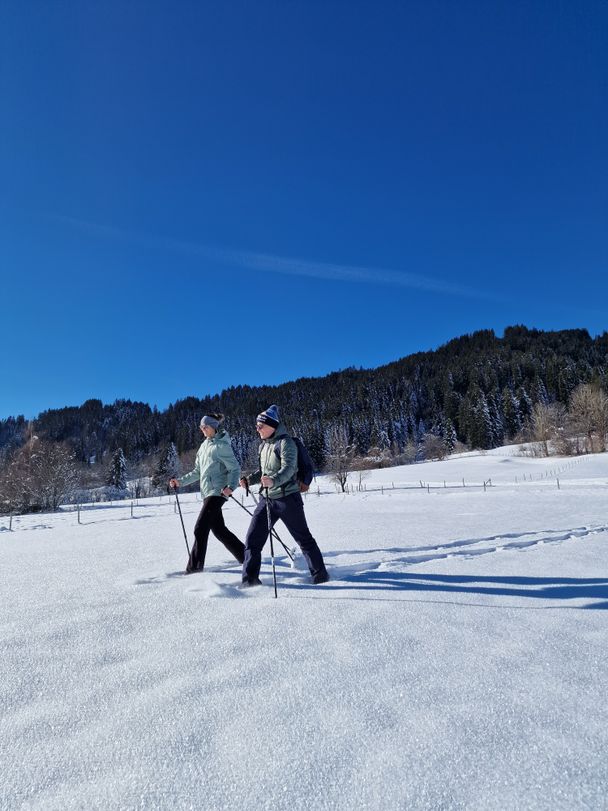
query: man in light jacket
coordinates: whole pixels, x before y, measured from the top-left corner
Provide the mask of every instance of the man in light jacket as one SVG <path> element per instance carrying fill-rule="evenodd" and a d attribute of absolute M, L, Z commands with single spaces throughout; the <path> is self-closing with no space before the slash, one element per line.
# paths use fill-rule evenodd
<path fill-rule="evenodd" d="M 250 477 L 242 477 L 239 484 L 247 489 L 250 484 L 261 483 L 263 496 L 255 509 L 246 537 L 242 581 L 243 587 L 260 585 L 259 575 L 261 563 L 261 553 L 269 534 L 267 511 L 267 502 L 270 508 L 270 518 L 272 527 L 280 518 L 300 547 L 309 569 L 314 584 L 326 583 L 329 578 L 321 552 L 307 524 L 297 475 L 298 461 L 297 446 L 280 420 L 277 405 L 272 405 L 257 416 L 256 429 L 261 439 L 260 452 L 260 469 Z"/>

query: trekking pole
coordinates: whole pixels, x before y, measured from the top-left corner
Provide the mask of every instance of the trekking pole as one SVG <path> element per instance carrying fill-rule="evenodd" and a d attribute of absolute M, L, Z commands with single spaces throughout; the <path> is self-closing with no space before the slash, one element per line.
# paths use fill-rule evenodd
<path fill-rule="evenodd" d="M 278 534 L 274 528 L 272 528 L 272 533 L 274 537 L 283 547 L 288 556 L 293 564 L 295 557 L 293 553 L 285 544 L 280 538 Z M 254 514 L 242 504 L 232 495 L 229 497 L 232 499 L 243 509 L 251 516 Z"/>
<path fill-rule="evenodd" d="M 188 544 L 187 537 L 183 517 L 179 500 L 176 487 L 173 487 L 174 492 L 179 513 L 185 541 L 186 547 L 188 552 L 188 556 L 190 559 L 190 549 Z"/>
<path fill-rule="evenodd" d="M 268 526 L 270 544 L 272 567 L 274 587 L 274 595 L 276 599 L 278 597 L 277 592 L 276 572 L 275 567 L 274 553 L 272 529 L 271 513 L 270 511 L 269 490 L 266 486 L 266 507 Z"/>
<path fill-rule="evenodd" d="M 273 532 L 274 538 L 280 542 L 283 546 L 286 551 L 291 558 L 291 565 L 294 569 L 296 565 L 296 557 L 298 553 L 298 547 L 294 546 L 290 550 L 279 537 L 277 531 L 273 526 Z M 256 505 L 259 503 L 258 500 L 253 492 L 247 491 L 254 501 Z"/>

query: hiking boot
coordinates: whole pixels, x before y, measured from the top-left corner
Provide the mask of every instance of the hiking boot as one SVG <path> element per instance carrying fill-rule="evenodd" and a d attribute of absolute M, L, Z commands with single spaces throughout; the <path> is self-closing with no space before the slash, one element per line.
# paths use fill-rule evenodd
<path fill-rule="evenodd" d="M 262 582 L 257 578 L 255 579 L 249 579 L 243 580 L 241 584 L 237 587 L 240 589 L 246 589 L 262 585 Z"/>
<path fill-rule="evenodd" d="M 312 580 L 313 584 L 318 585 L 322 584 L 329 581 L 329 575 L 325 570 L 324 572 L 320 572 L 313 576 Z"/>
<path fill-rule="evenodd" d="M 202 572 L 204 568 L 204 560 L 202 564 L 200 561 L 194 560 L 190 557 L 187 562 L 185 569 L 185 574 L 190 574 L 198 572 Z"/>

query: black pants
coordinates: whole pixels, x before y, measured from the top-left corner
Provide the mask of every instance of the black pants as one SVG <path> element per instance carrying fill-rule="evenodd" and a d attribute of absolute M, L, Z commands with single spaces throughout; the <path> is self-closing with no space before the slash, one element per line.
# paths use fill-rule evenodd
<path fill-rule="evenodd" d="M 304 512 L 303 501 L 300 493 L 294 493 L 284 497 L 275 499 L 269 499 L 270 509 L 271 526 L 281 519 L 298 544 L 306 561 L 312 576 L 327 573 L 321 552 L 308 527 Z M 244 581 L 254 581 L 258 579 L 261 563 L 261 552 L 269 536 L 266 499 L 262 496 L 255 510 L 246 536 L 245 555 L 242 577 Z"/>
<path fill-rule="evenodd" d="M 243 563 L 244 559 L 245 548 L 243 544 L 225 525 L 222 513 L 222 508 L 226 500 L 221 496 L 208 496 L 204 501 L 194 529 L 195 540 L 186 569 L 187 572 L 200 571 L 204 568 L 209 532 L 213 533 L 236 559 L 239 563 Z"/>

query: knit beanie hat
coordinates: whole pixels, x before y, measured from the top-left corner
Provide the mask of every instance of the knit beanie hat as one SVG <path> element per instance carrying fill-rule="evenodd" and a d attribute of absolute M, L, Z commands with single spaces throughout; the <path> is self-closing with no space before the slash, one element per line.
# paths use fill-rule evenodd
<path fill-rule="evenodd" d="M 268 425 L 274 428 L 278 427 L 280 421 L 278 405 L 271 405 L 264 411 L 259 414 L 256 419 L 256 422 Z"/>
<path fill-rule="evenodd" d="M 207 415 L 203 416 L 200 422 L 200 426 L 201 428 L 205 426 L 211 427 L 217 431 L 220 425 L 224 419 L 224 415 L 215 413 L 215 414 Z"/>

